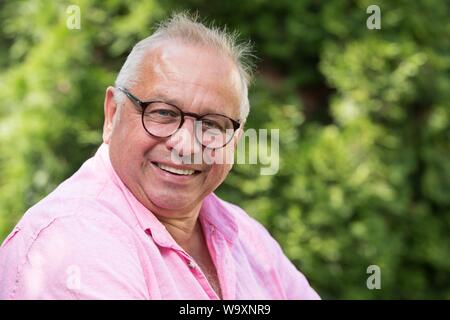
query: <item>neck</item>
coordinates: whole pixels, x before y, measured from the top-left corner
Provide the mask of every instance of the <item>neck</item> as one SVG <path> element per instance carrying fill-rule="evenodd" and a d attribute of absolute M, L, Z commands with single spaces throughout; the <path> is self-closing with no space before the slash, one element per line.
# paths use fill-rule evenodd
<path fill-rule="evenodd" d="M 200 223 L 198 218 L 200 209 L 198 209 L 193 212 L 186 214 L 180 215 L 176 215 L 172 214 L 169 216 L 165 215 L 163 216 L 155 214 L 159 221 L 165 226 L 167 230 L 178 244 L 184 249 L 189 252 L 193 245 L 202 233 Z"/>

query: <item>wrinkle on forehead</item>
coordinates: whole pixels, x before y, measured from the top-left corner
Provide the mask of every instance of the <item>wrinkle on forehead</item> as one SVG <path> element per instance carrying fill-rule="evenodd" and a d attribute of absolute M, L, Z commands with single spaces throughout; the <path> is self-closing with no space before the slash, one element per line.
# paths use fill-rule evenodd
<path fill-rule="evenodd" d="M 211 83 L 215 83 L 212 88 L 227 94 L 233 93 L 234 98 L 240 103 L 242 88 L 241 78 L 237 69 L 233 61 L 228 57 L 212 48 L 186 44 L 178 42 L 173 42 L 165 41 L 150 50 L 142 65 L 141 74 L 141 80 L 147 84 L 152 84 L 153 88 L 158 87 L 160 83 L 164 88 L 164 81 L 170 88 L 170 82 L 187 84 L 184 90 L 190 90 L 188 86 L 197 87 L 202 87 L 211 86 Z M 210 68 L 204 68 L 208 64 L 214 66 Z"/>

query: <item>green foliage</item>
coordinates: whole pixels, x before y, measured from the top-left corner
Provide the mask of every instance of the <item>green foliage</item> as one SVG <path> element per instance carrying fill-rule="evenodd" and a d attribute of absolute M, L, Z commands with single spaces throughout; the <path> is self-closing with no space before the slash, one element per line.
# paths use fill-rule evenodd
<path fill-rule="evenodd" d="M 218 191 L 220 196 L 241 206 L 265 225 L 280 243 L 288 256 L 304 273 L 323 298 L 450 298 L 450 101 L 450 25 L 448 4 L 439 0 L 405 1 L 377 1 L 381 9 L 382 30 L 366 29 L 366 9 L 373 1 L 265 1 L 210 1 L 188 0 L 181 3 L 169 0 L 137 1 L 72 1 L 80 6 L 82 14 L 82 30 L 68 30 L 65 25 L 67 1 L 11 1 L 1 4 L 0 57 L 0 233 L 2 239 L 24 212 L 74 172 L 101 142 L 103 91 L 112 82 L 132 45 L 150 33 L 153 24 L 172 10 L 189 9 L 217 23 L 238 30 L 255 44 L 259 70 L 250 96 L 252 108 L 246 128 L 280 128 L 280 171 L 274 176 L 260 176 L 260 165 L 235 165 L 232 173 Z M 381 266 L 382 290 L 368 290 L 366 268 L 374 264 Z"/>
<path fill-rule="evenodd" d="M 120 1 L 96 1 L 75 1 L 81 10 L 81 30 L 69 30 L 66 25 L 68 3 L 64 1 L 11 1 L 1 4 L 1 45 L 10 48 L 1 56 L 0 65 L 2 69 L 0 80 L 0 202 L 0 232 L 4 236 L 26 209 L 50 192 L 63 180 L 75 172 L 88 156 L 93 153 L 101 141 L 101 132 L 103 121 L 102 99 L 106 87 L 112 83 L 131 46 L 139 39 L 147 35 L 160 11 L 156 3 L 149 1 L 124 4 Z"/>

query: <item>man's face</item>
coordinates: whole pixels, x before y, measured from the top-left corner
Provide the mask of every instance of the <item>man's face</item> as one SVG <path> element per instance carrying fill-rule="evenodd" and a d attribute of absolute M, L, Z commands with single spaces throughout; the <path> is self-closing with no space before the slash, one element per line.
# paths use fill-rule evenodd
<path fill-rule="evenodd" d="M 119 177 L 142 204 L 155 213 L 167 215 L 175 211 L 183 211 L 188 212 L 199 207 L 203 198 L 214 190 L 223 182 L 232 166 L 229 160 L 224 164 L 217 163 L 209 164 L 176 164 L 173 160 L 171 153 L 185 157 L 194 156 L 202 153 L 204 149 L 194 138 L 194 118 L 186 117 L 182 129 L 167 138 L 157 138 L 149 135 L 142 126 L 140 110 L 127 98 L 121 108 L 116 109 L 114 94 L 118 94 L 117 90 L 111 87 L 107 91 L 105 101 L 105 123 L 103 136 L 104 142 L 109 144 L 111 162 Z M 128 90 L 142 101 L 161 100 L 173 103 L 185 112 L 192 112 L 202 115 L 208 113 L 219 113 L 234 119 L 239 119 L 240 89 L 239 75 L 231 60 L 208 48 L 166 41 L 159 46 L 149 51 L 140 68 L 140 74 L 136 75 L 138 84 Z M 225 148 L 215 150 L 216 157 L 224 159 L 221 155 L 225 153 L 232 154 L 237 142 L 238 134 L 232 140 Z M 161 165 L 179 169 L 195 170 L 195 174 L 179 175 L 161 169 Z"/>

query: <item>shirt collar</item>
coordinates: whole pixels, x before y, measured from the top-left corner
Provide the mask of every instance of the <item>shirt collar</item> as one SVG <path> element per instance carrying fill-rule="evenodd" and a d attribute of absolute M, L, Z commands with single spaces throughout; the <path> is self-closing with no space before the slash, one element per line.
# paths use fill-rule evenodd
<path fill-rule="evenodd" d="M 225 202 L 217 197 L 214 193 L 210 193 L 203 201 L 202 206 L 200 212 L 199 217 L 203 225 L 209 225 L 213 232 L 216 231 L 220 232 L 228 242 L 233 243 L 238 233 L 238 228 L 236 218 L 233 213 Z"/>
<path fill-rule="evenodd" d="M 96 160 L 97 169 L 104 171 L 113 182 L 120 190 L 124 196 L 139 225 L 145 232 L 150 234 L 158 245 L 177 249 L 181 249 L 162 223 L 157 219 L 155 215 L 140 202 L 136 198 L 121 180 L 115 171 L 111 163 L 109 155 L 109 146 L 103 143 L 99 148 L 95 156 Z M 236 221 L 232 211 L 228 207 L 226 203 L 220 199 L 213 193 L 204 198 L 199 214 L 199 218 L 206 232 L 220 232 L 228 242 L 232 243 L 237 236 L 238 230 Z"/>

